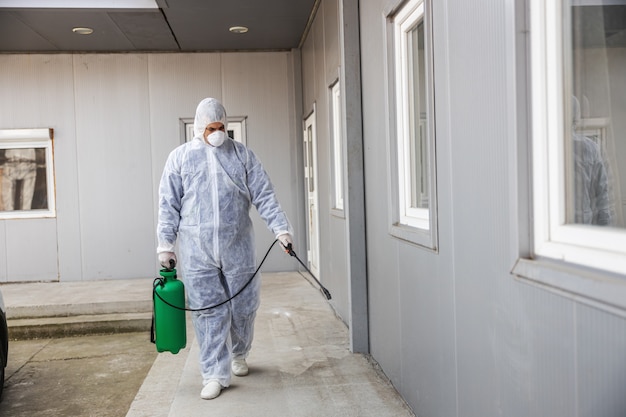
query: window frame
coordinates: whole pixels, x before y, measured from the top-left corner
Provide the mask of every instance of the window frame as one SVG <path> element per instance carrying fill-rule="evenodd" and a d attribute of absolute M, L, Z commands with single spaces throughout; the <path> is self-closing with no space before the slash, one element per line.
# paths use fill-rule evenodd
<path fill-rule="evenodd" d="M 571 52 L 566 50 L 563 28 L 568 24 L 563 0 L 545 2 L 541 0 L 529 0 L 529 22 L 530 26 L 529 49 L 529 83 L 531 162 L 531 226 L 532 235 L 529 259 L 519 259 L 511 272 L 519 278 L 538 285 L 548 290 L 606 310 L 622 312 L 626 307 L 626 230 L 615 228 L 566 223 L 566 189 L 567 185 L 565 156 L 567 149 L 565 138 L 571 133 L 565 117 L 567 109 L 571 108 L 572 91 L 569 76 L 565 71 L 566 59 Z"/>
<path fill-rule="evenodd" d="M 395 237 L 437 252 L 437 212 L 435 132 L 434 87 L 434 63 L 431 6 L 430 0 L 409 0 L 399 3 L 385 14 L 387 29 L 387 47 L 389 90 L 389 112 L 390 122 L 388 148 L 389 152 L 390 204 L 390 234 Z M 411 137 L 408 123 L 409 115 L 408 78 L 408 59 L 407 38 L 413 29 L 421 23 L 424 25 L 424 31 L 425 109 L 427 123 L 426 156 L 428 163 L 426 184 L 428 189 L 429 203 L 428 208 L 418 208 L 410 207 L 410 184 L 411 166 L 406 163 Z"/>
<path fill-rule="evenodd" d="M 616 273 L 624 273 L 626 269 L 626 230 L 613 228 L 566 223 L 566 144 L 564 139 L 570 132 L 565 120 L 565 109 L 570 108 L 572 91 L 568 84 L 568 77 L 564 70 L 566 51 L 562 29 L 566 23 L 563 14 L 563 0 L 544 3 L 539 0 L 532 0 L 531 17 L 531 62 L 531 101 L 532 121 L 534 212 L 534 254 Z M 547 138 L 559 138 L 554 141 Z"/>
<path fill-rule="evenodd" d="M 56 217 L 55 173 L 54 164 L 54 136 L 52 128 L 35 128 L 33 129 L 0 129 L 0 149 L 4 150 L 15 149 L 25 149 L 29 148 L 42 149 L 45 161 L 46 183 L 45 192 L 46 196 L 47 208 L 39 209 L 33 209 L 4 211 L 0 211 L 0 220 L 19 219 L 52 218 Z M 34 194 L 37 195 L 36 189 Z"/>

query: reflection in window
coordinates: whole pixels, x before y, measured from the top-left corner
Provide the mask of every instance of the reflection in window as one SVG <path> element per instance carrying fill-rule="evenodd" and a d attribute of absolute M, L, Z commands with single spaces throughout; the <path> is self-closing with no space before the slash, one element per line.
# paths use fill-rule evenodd
<path fill-rule="evenodd" d="M 626 121 L 626 82 L 626 5 L 615 5 L 614 1 L 601 1 L 569 0 L 565 2 L 564 14 L 565 48 L 565 102 L 572 113 L 566 112 L 565 132 L 572 140 L 566 142 L 564 148 L 567 156 L 565 160 L 566 178 L 566 199 L 567 223 L 588 224 L 619 227 L 624 227 L 623 211 L 626 200 Z"/>
<path fill-rule="evenodd" d="M 1 180 L 2 197 L 0 211 L 48 209 L 47 195 L 46 163 L 45 148 L 16 148 L 0 150 Z"/>
<path fill-rule="evenodd" d="M 409 57 L 410 67 L 408 73 L 409 90 L 410 94 L 409 99 L 409 150 L 410 160 L 408 177 L 410 197 L 410 207 L 428 209 L 428 186 L 427 182 L 428 164 L 428 155 L 426 150 L 427 142 L 427 131 L 426 127 L 428 122 L 425 101 L 426 97 L 425 78 L 424 33 L 424 24 L 422 20 L 409 33 L 407 40 L 407 52 Z"/>
<path fill-rule="evenodd" d="M 307 186 L 309 193 L 315 192 L 315 184 L 313 176 L 313 168 L 312 164 L 313 160 L 313 129 L 311 124 L 306 129 L 306 136 L 305 140 L 306 142 L 306 150 L 305 148 L 307 165 L 306 169 L 308 174 L 306 178 L 307 180 L 308 186 Z"/>
<path fill-rule="evenodd" d="M 52 129 L 0 129 L 0 219 L 55 217 L 55 213 L 52 138 Z"/>

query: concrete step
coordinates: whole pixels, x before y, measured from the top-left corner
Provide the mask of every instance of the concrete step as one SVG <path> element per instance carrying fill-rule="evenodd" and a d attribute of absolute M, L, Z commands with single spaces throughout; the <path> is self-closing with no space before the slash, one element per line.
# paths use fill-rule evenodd
<path fill-rule="evenodd" d="M 145 332 L 148 339 L 151 325 L 152 311 L 152 279 L 92 281 L 78 282 L 56 282 L 12 283 L 0 285 L 6 306 L 9 335 L 12 340 L 43 338 L 52 338 L 93 334 L 106 334 L 126 332 Z"/>
<path fill-rule="evenodd" d="M 134 332 L 145 332 L 148 339 L 152 320 L 151 312 L 121 312 L 109 314 L 93 314 L 27 318 L 8 318 L 9 338 L 12 340 L 21 340 L 47 338 L 59 338 L 72 336 Z"/>
<path fill-rule="evenodd" d="M 94 302 L 60 303 L 54 304 L 7 305 L 7 319 L 46 318 L 91 315 L 103 315 L 121 313 L 144 313 L 152 311 L 152 300 L 146 300 L 118 301 Z"/>

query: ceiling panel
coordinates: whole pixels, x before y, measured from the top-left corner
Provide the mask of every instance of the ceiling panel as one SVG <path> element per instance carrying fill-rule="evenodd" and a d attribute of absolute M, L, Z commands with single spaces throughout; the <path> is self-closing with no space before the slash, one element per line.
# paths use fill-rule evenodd
<path fill-rule="evenodd" d="M 234 0 L 224 1 L 190 0 L 157 0 L 158 9 L 56 8 L 14 8 L 0 7 L 0 52 L 134 52 L 167 51 L 186 52 L 203 51 L 270 50 L 286 50 L 298 47 L 317 0 Z M 90 35 L 79 35 L 72 32 L 73 27 L 90 27 L 95 31 Z M 228 31 L 231 26 L 248 26 L 249 32 L 242 34 L 235 34 Z"/>

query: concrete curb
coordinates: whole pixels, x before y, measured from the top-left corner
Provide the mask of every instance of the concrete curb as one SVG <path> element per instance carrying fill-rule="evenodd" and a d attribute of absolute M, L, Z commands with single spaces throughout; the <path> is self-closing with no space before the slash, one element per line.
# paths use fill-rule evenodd
<path fill-rule="evenodd" d="M 152 318 L 152 313 L 122 313 L 118 314 L 104 314 L 78 315 L 66 317 L 44 317 L 25 319 L 8 319 L 9 338 L 14 341 L 21 340 L 51 338 L 58 338 L 84 335 L 107 334 L 135 332 L 146 332 L 146 338 L 149 338 Z"/>
<path fill-rule="evenodd" d="M 124 313 L 146 313 L 152 311 L 152 300 L 142 300 L 140 301 L 97 302 L 68 304 L 43 305 L 17 306 L 11 306 L 7 308 L 7 320 L 18 319 L 61 317 L 92 315 L 102 315 Z"/>

